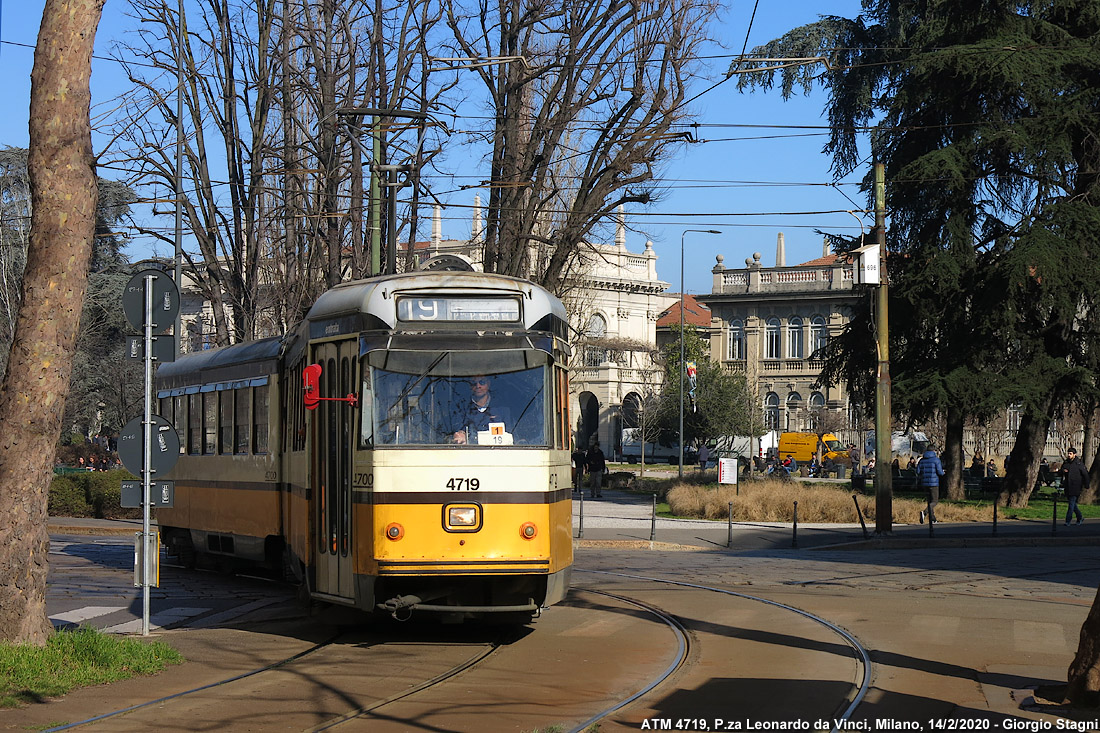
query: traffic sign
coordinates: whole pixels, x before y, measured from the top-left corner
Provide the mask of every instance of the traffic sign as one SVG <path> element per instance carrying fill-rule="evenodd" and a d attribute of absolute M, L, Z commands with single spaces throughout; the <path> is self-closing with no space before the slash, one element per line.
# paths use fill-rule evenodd
<path fill-rule="evenodd" d="M 175 362 L 176 352 L 175 336 L 170 335 L 153 336 L 152 343 L 152 352 L 153 360 L 158 363 Z M 127 336 L 126 358 L 137 360 L 144 360 L 145 356 L 144 341 L 144 336 Z"/>
<path fill-rule="evenodd" d="M 174 481 L 168 480 L 150 481 L 150 503 L 152 507 L 174 507 Z M 120 505 L 124 508 L 136 508 L 142 506 L 142 480 L 123 480 L 121 484 L 121 492 Z"/>
<path fill-rule="evenodd" d="M 179 457 L 180 443 L 178 435 L 172 425 L 161 416 L 153 415 L 151 419 L 152 429 L 152 441 L 150 453 L 150 468 L 154 474 L 165 474 L 172 469 Z M 124 465 L 131 473 L 140 476 L 144 467 L 144 427 L 142 417 L 137 417 L 127 423 L 119 435 L 118 446 L 118 454 Z"/>
<path fill-rule="evenodd" d="M 146 306 L 145 291 L 146 278 L 151 276 L 153 300 L 152 317 L 153 333 L 158 334 L 163 333 L 173 326 L 180 307 L 180 294 L 170 274 L 156 269 L 146 269 L 133 275 L 125 287 L 122 296 L 124 312 L 129 323 L 136 329 L 145 330 L 145 310 Z"/>

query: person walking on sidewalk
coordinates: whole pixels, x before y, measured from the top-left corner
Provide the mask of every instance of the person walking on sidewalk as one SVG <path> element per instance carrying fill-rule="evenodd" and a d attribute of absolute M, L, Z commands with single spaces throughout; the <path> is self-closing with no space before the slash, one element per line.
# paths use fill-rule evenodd
<path fill-rule="evenodd" d="M 1065 519 L 1065 527 L 1070 525 L 1071 517 L 1076 516 L 1076 524 L 1080 525 L 1083 521 L 1083 515 L 1078 506 L 1078 499 L 1084 487 L 1088 484 L 1089 474 L 1082 461 L 1078 459 L 1075 448 L 1068 448 L 1067 457 L 1061 468 L 1062 486 L 1068 501 L 1068 507 Z"/>
<path fill-rule="evenodd" d="M 590 498 L 602 498 L 602 483 L 606 466 L 605 457 L 601 449 L 598 441 L 596 441 L 588 452 L 587 457 L 587 466 L 590 477 Z"/>
<path fill-rule="evenodd" d="M 581 494 L 583 490 L 583 482 L 587 457 L 584 451 L 578 445 L 572 453 L 571 458 L 573 466 L 573 486 L 575 493 Z"/>
<path fill-rule="evenodd" d="M 928 448 L 924 453 L 916 468 L 918 486 L 928 492 L 928 510 L 927 515 L 929 523 L 936 522 L 934 509 L 938 504 L 940 478 L 945 474 L 940 460 L 930 444 Z M 920 519 L 923 524 L 925 516 L 925 511 L 920 511 Z"/>

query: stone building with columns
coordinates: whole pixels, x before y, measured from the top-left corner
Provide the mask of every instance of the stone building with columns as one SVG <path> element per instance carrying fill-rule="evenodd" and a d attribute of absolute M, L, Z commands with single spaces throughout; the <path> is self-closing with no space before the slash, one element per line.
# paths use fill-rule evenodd
<path fill-rule="evenodd" d="M 813 386 L 824 365 L 810 356 L 840 332 L 851 316 L 852 305 L 867 295 L 853 289 L 853 269 L 847 258 L 830 253 L 826 244 L 821 257 L 798 265 L 786 266 L 783 235 L 779 234 L 775 267 L 765 267 L 758 252 L 746 259 L 744 268 L 727 269 L 723 255 L 716 256 L 711 293 L 696 298 L 711 309 L 711 357 L 729 370 L 746 373 L 750 384 L 756 385 L 763 424 L 771 431 L 846 432 L 859 428 L 858 407 L 852 404 L 843 385 L 819 389 Z"/>

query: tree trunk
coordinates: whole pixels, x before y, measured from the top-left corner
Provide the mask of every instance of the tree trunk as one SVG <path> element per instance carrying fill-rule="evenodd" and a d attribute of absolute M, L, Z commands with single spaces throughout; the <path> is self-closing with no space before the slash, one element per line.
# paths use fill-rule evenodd
<path fill-rule="evenodd" d="M 1041 416 L 1049 413 L 1051 398 L 1047 398 L 1040 416 L 1026 414 L 1022 417 L 1014 446 L 1009 456 L 1005 479 L 1000 498 L 1006 506 L 1022 508 L 1026 506 L 1038 479 L 1039 467 L 1051 419 Z"/>
<path fill-rule="evenodd" d="M 1098 591 L 1088 615 L 1081 628 L 1078 649 L 1068 671 L 1068 683 L 1066 698 L 1076 704 L 1095 708 L 1100 702 L 1100 591 Z"/>
<path fill-rule="evenodd" d="M 1089 469 L 1089 484 L 1085 486 L 1079 499 L 1079 503 L 1091 504 L 1095 503 L 1100 485 L 1100 463 L 1096 448 L 1096 407 L 1091 402 L 1084 411 L 1084 420 L 1083 443 L 1081 448 L 1082 460 Z"/>
<path fill-rule="evenodd" d="M 945 444 L 942 456 L 942 461 L 945 474 L 942 483 L 946 491 L 946 498 L 953 501 L 960 501 L 965 499 L 965 489 L 962 476 L 963 464 L 963 447 L 964 421 L 963 412 L 954 406 L 947 409 L 946 418 Z"/>
<path fill-rule="evenodd" d="M 45 595 L 48 566 L 47 498 L 54 456 L 68 389 L 95 228 L 97 190 L 90 136 L 90 59 L 104 0 L 46 0 L 31 78 L 29 169 L 32 201 L 32 228 L 23 292 L 8 369 L 0 389 L 0 423 L 6 427 L 0 446 L 0 640 L 43 645 L 53 629 L 46 615 Z"/>

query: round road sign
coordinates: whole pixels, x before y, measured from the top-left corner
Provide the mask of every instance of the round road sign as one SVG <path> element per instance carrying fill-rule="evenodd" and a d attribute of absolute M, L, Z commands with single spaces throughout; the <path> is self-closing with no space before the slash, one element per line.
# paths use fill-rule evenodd
<path fill-rule="evenodd" d="M 157 476 L 161 477 L 173 468 L 179 457 L 180 445 L 179 437 L 172 425 L 162 417 L 156 415 L 152 417 L 152 447 L 150 453 L 150 467 Z M 141 477 L 144 461 L 144 429 L 142 417 L 137 417 L 128 422 L 119 435 L 118 444 L 118 454 L 127 470 L 136 475 Z"/>
<path fill-rule="evenodd" d="M 180 295 L 170 273 L 152 269 L 147 269 L 134 274 L 124 288 L 122 297 L 124 312 L 129 323 L 136 329 L 145 330 L 145 285 L 147 277 L 151 277 L 153 294 L 152 311 L 151 315 L 154 334 L 162 334 L 172 327 L 180 307 Z"/>

